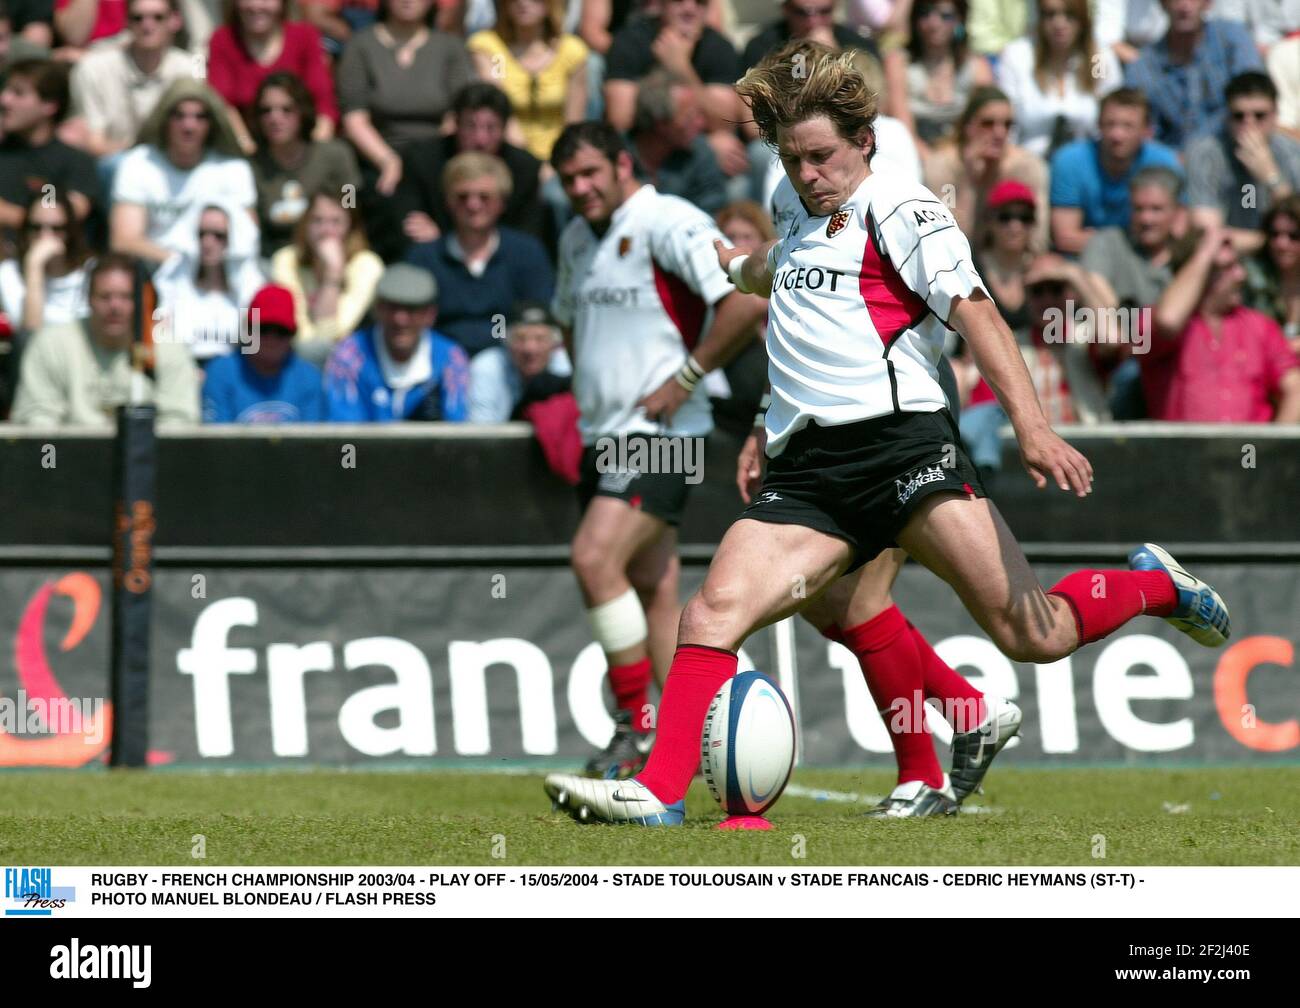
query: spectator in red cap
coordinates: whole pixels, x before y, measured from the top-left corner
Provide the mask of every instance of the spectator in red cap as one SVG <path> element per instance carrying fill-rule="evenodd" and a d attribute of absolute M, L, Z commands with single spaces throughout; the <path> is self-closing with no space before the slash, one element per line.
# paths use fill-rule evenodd
<path fill-rule="evenodd" d="M 975 265 L 987 284 L 994 301 L 1012 330 L 1020 334 L 1028 328 L 1028 312 L 1024 282 L 1024 274 L 1033 256 L 1037 218 L 1036 195 L 1027 185 L 1008 178 L 993 187 L 985 204 L 984 229 L 976 238 L 974 251 Z"/>
<path fill-rule="evenodd" d="M 1300 422 L 1300 359 L 1288 344 L 1277 321 L 1241 304 L 1245 272 L 1227 228 L 1195 228 L 1176 242 L 1171 254 L 1175 275 L 1150 314 L 1154 333 L 1149 354 L 1142 358 L 1142 380 L 1151 419 L 1207 423 Z"/>
<path fill-rule="evenodd" d="M 253 298 L 248 311 L 248 340 L 239 353 L 219 358 L 209 366 L 203 389 L 203 417 L 206 422 L 264 424 L 323 421 L 327 412 L 321 373 L 316 367 L 298 357 L 292 349 L 296 327 L 294 299 L 290 291 L 278 285 L 266 285 Z"/>
<path fill-rule="evenodd" d="M 1033 257 L 1033 242 L 1037 215 L 1035 195 L 1029 186 L 1008 178 L 995 185 L 990 192 L 982 216 L 986 224 L 972 244 L 976 268 L 1008 326 L 1022 343 L 1027 340 L 1030 324 L 1028 297 L 1024 277 Z M 988 385 L 981 378 L 963 342 L 956 349 L 953 364 L 962 400 L 959 424 L 961 434 L 972 459 L 985 477 L 991 477 L 1000 467 L 1001 449 L 998 430 L 1008 419 Z"/>

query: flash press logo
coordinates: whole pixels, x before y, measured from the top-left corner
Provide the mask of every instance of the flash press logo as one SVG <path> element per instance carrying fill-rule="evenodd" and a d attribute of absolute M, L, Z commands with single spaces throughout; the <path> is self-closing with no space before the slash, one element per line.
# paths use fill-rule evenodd
<path fill-rule="evenodd" d="M 75 900 L 75 887 L 54 887 L 51 868 L 45 867 L 12 867 L 4 869 L 4 898 L 3 903 L 5 916 L 52 916 L 53 910 L 65 908 L 68 903 Z"/>

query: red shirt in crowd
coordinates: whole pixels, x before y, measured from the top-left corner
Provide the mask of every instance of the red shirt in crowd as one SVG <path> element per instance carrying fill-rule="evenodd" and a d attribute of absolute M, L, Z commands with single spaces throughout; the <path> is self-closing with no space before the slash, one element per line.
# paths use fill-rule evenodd
<path fill-rule="evenodd" d="M 87 44 L 96 40 L 116 35 L 127 27 L 127 0 L 98 0 L 96 16 Z M 72 0 L 56 0 L 55 10 L 62 10 L 70 6 Z"/>
<path fill-rule="evenodd" d="M 322 47 L 320 35 L 313 26 L 300 22 L 286 22 L 283 26 L 283 46 L 279 57 L 269 65 L 262 65 L 253 59 L 229 25 L 222 25 L 214 31 L 209 42 L 208 84 L 230 104 L 237 108 L 247 123 L 251 123 L 257 90 L 264 78 L 274 72 L 289 71 L 300 77 L 313 97 L 317 113 L 338 123 L 339 115 L 333 80 Z"/>
<path fill-rule="evenodd" d="M 1300 358 L 1291 350 L 1277 321 L 1259 312 L 1239 305 L 1222 318 L 1220 333 L 1217 338 L 1201 315 L 1195 315 L 1176 339 L 1151 338 L 1151 353 L 1139 356 L 1148 415 L 1151 419 L 1184 422 L 1267 422 L 1272 421 L 1283 375 L 1300 365 Z M 1143 330 L 1148 315 L 1143 313 Z"/>

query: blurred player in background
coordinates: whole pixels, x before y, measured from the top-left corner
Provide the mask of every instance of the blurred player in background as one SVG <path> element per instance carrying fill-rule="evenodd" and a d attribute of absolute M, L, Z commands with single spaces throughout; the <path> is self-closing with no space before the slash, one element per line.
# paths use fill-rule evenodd
<path fill-rule="evenodd" d="M 752 631 L 800 611 L 832 584 L 897 544 L 951 585 L 985 633 L 1012 661 L 1048 664 L 1108 635 L 1141 613 L 1164 618 L 1204 646 L 1222 646 L 1229 634 L 1229 612 L 1216 591 L 1184 570 L 1160 547 L 1148 543 L 1130 553 L 1128 569 L 1074 571 L 1045 592 L 965 455 L 935 372 L 948 326 L 961 333 L 1016 431 L 1024 465 L 1040 488 L 1051 482 L 1082 497 L 1091 491 L 1092 466 L 1049 427 L 1014 339 L 972 264 L 970 246 L 943 203 L 920 184 L 870 170 L 876 101 L 848 56 L 804 40 L 787 46 L 746 75 L 739 85 L 764 138 L 776 146 L 799 203 L 781 239 L 746 257 L 718 246 L 718 259 L 740 289 L 770 294 L 768 337 L 772 397 L 766 420 L 768 467 L 761 492 L 723 537 L 703 585 L 683 610 L 676 651 L 659 710 L 656 741 L 645 769 L 630 781 L 596 781 L 556 773 L 546 778 L 551 798 L 578 818 L 672 826 L 684 821 L 684 796 L 697 767 L 704 716 L 716 691 L 736 672 L 738 646 Z"/>
<path fill-rule="evenodd" d="M 766 308 L 761 298 L 737 292 L 718 267 L 713 242 L 722 237 L 710 217 L 681 198 L 663 195 L 635 178 L 631 157 L 617 131 L 600 121 L 569 125 L 556 142 L 551 159 L 576 216 L 561 234 L 554 314 L 565 331 L 584 448 L 579 489 L 583 516 L 572 543 L 572 565 L 580 585 L 594 636 L 606 655 L 615 703 L 615 730 L 607 746 L 586 764 L 588 775 L 620 779 L 640 771 L 650 747 L 655 722 L 647 694 L 653 666 L 662 685 L 672 656 L 679 613 L 677 531 L 691 484 L 698 482 L 704 438 L 712 429 L 710 406 L 701 379 L 739 352 Z"/>

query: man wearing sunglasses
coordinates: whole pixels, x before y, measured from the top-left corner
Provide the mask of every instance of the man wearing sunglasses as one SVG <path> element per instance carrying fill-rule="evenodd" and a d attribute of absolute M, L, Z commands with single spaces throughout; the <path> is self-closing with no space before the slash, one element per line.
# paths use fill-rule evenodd
<path fill-rule="evenodd" d="M 83 118 L 87 132 L 85 148 L 98 157 L 116 154 L 134 144 L 140 129 L 168 85 L 175 80 L 194 75 L 194 63 L 191 56 L 173 44 L 182 24 L 177 0 L 130 0 L 127 9 L 128 35 L 125 42 L 115 40 L 88 51 L 72 70 L 71 85 L 74 114 Z"/>
<path fill-rule="evenodd" d="M 1278 130 L 1276 86 L 1266 74 L 1252 71 L 1238 75 L 1227 86 L 1228 116 L 1222 133 L 1199 138 L 1187 146 L 1189 200 L 1194 224 L 1207 228 L 1225 225 L 1237 251 L 1246 254 L 1258 251 L 1266 241 L 1262 229 L 1263 214 L 1273 203 L 1296 191 L 1300 184 L 1300 142 Z"/>

